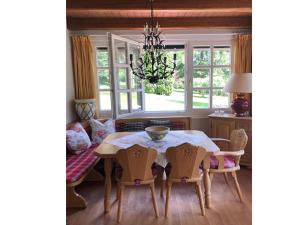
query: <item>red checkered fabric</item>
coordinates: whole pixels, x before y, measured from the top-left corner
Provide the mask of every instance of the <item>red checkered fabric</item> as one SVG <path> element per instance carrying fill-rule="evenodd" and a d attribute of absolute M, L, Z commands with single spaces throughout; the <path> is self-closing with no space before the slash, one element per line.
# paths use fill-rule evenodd
<path fill-rule="evenodd" d="M 90 148 L 86 150 L 82 153 L 78 155 L 69 155 L 67 156 L 66 165 L 66 179 L 67 183 L 72 183 L 80 179 L 83 175 L 93 164 L 98 158 L 99 157 L 94 154 L 94 151 L 95 147 L 90 147 Z"/>

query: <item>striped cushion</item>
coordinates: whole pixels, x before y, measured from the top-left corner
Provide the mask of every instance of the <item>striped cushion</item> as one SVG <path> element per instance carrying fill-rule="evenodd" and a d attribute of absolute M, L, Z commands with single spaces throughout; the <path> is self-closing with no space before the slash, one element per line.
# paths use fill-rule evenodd
<path fill-rule="evenodd" d="M 145 127 L 146 127 L 144 123 L 142 122 L 127 122 L 129 123 L 124 123 L 122 127 L 122 131 L 126 132 L 127 131 L 144 131 Z"/>
<path fill-rule="evenodd" d="M 148 122 L 148 126 L 165 126 L 171 128 L 171 122 L 168 120 L 151 120 Z"/>
<path fill-rule="evenodd" d="M 82 153 L 78 155 L 69 155 L 67 156 L 66 165 L 66 178 L 67 184 L 72 183 L 80 179 L 90 168 L 95 162 L 98 158 L 99 157 L 94 154 L 94 151 L 95 147 L 91 147 Z"/>
<path fill-rule="evenodd" d="M 186 130 L 187 128 L 185 123 L 183 122 L 177 121 L 179 122 L 172 122 L 171 125 L 171 129 L 174 130 Z"/>

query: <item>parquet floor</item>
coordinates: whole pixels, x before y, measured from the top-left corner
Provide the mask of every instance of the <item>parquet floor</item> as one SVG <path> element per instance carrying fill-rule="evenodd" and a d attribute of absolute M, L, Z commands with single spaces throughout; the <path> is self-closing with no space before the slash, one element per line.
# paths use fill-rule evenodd
<path fill-rule="evenodd" d="M 229 176 L 229 187 L 226 183 L 222 175 L 215 175 L 212 185 L 212 208 L 206 210 L 206 217 L 202 217 L 198 200 L 193 185 L 186 185 L 180 184 L 172 186 L 169 215 L 167 219 L 164 216 L 165 199 L 159 196 L 160 186 L 157 182 L 156 189 L 157 202 L 160 214 L 159 218 L 155 218 L 154 210 L 152 206 L 150 190 L 148 186 L 140 187 L 130 187 L 126 188 L 124 193 L 123 216 L 120 224 L 125 225 L 202 225 L 248 225 L 252 224 L 252 170 L 243 168 L 237 174 L 244 197 L 245 203 L 240 203 L 235 189 L 233 181 L 231 176 Z M 81 210 L 67 209 L 67 220 L 70 225 L 106 225 L 117 224 L 117 202 L 115 202 L 115 184 L 113 184 L 112 201 L 114 202 L 112 208 L 109 214 L 104 214 L 103 203 L 103 182 L 83 182 L 77 189 L 79 193 L 83 195 L 88 202 L 88 208 Z"/>

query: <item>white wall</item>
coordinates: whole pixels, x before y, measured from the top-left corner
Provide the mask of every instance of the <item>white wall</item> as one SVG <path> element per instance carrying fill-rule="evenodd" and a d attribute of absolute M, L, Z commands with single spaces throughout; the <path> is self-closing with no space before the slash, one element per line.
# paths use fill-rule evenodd
<path fill-rule="evenodd" d="M 76 115 L 73 102 L 75 97 L 74 85 L 73 74 L 72 60 L 71 43 L 69 33 L 69 32 L 67 29 L 66 36 L 66 123 L 72 122 L 72 121 L 76 120 Z"/>

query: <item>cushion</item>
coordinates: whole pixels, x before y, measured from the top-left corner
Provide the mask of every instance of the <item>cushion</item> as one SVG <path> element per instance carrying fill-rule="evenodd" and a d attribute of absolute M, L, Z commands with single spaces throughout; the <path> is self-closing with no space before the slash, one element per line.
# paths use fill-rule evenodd
<path fill-rule="evenodd" d="M 186 130 L 187 128 L 186 129 L 186 124 L 184 122 L 178 121 L 173 121 L 171 127 L 172 130 Z"/>
<path fill-rule="evenodd" d="M 78 154 L 87 149 L 91 147 L 92 144 L 88 135 L 80 123 L 75 123 L 73 127 L 71 127 L 71 129 L 66 131 L 66 135 L 67 147 L 70 152 L 74 154 Z"/>
<path fill-rule="evenodd" d="M 235 167 L 235 163 L 233 158 L 229 156 L 224 156 L 224 166 L 225 170 L 227 168 L 231 168 Z M 219 163 L 216 157 L 215 156 L 211 156 L 210 161 L 210 168 L 214 169 L 218 169 L 218 165 Z"/>
<path fill-rule="evenodd" d="M 168 120 L 151 120 L 148 122 L 148 126 L 165 126 L 171 128 L 171 122 Z"/>
<path fill-rule="evenodd" d="M 124 123 L 122 127 L 122 131 L 126 132 L 127 131 L 144 131 L 146 126 L 145 126 L 144 122 L 126 122 L 128 123 Z"/>
<path fill-rule="evenodd" d="M 66 179 L 67 183 L 71 183 L 76 181 L 80 179 L 90 168 L 95 162 L 98 158 L 99 157 L 94 154 L 94 151 L 95 147 L 91 147 L 80 154 L 78 155 L 69 155 L 67 156 L 66 165 Z"/>
<path fill-rule="evenodd" d="M 96 145 L 97 145 L 101 144 L 104 139 L 110 134 L 115 132 L 115 125 L 114 120 L 110 119 L 105 122 L 106 123 L 102 123 L 99 121 L 94 119 L 90 119 L 92 120 L 89 120 L 90 127 L 92 128 L 92 143 Z"/>

